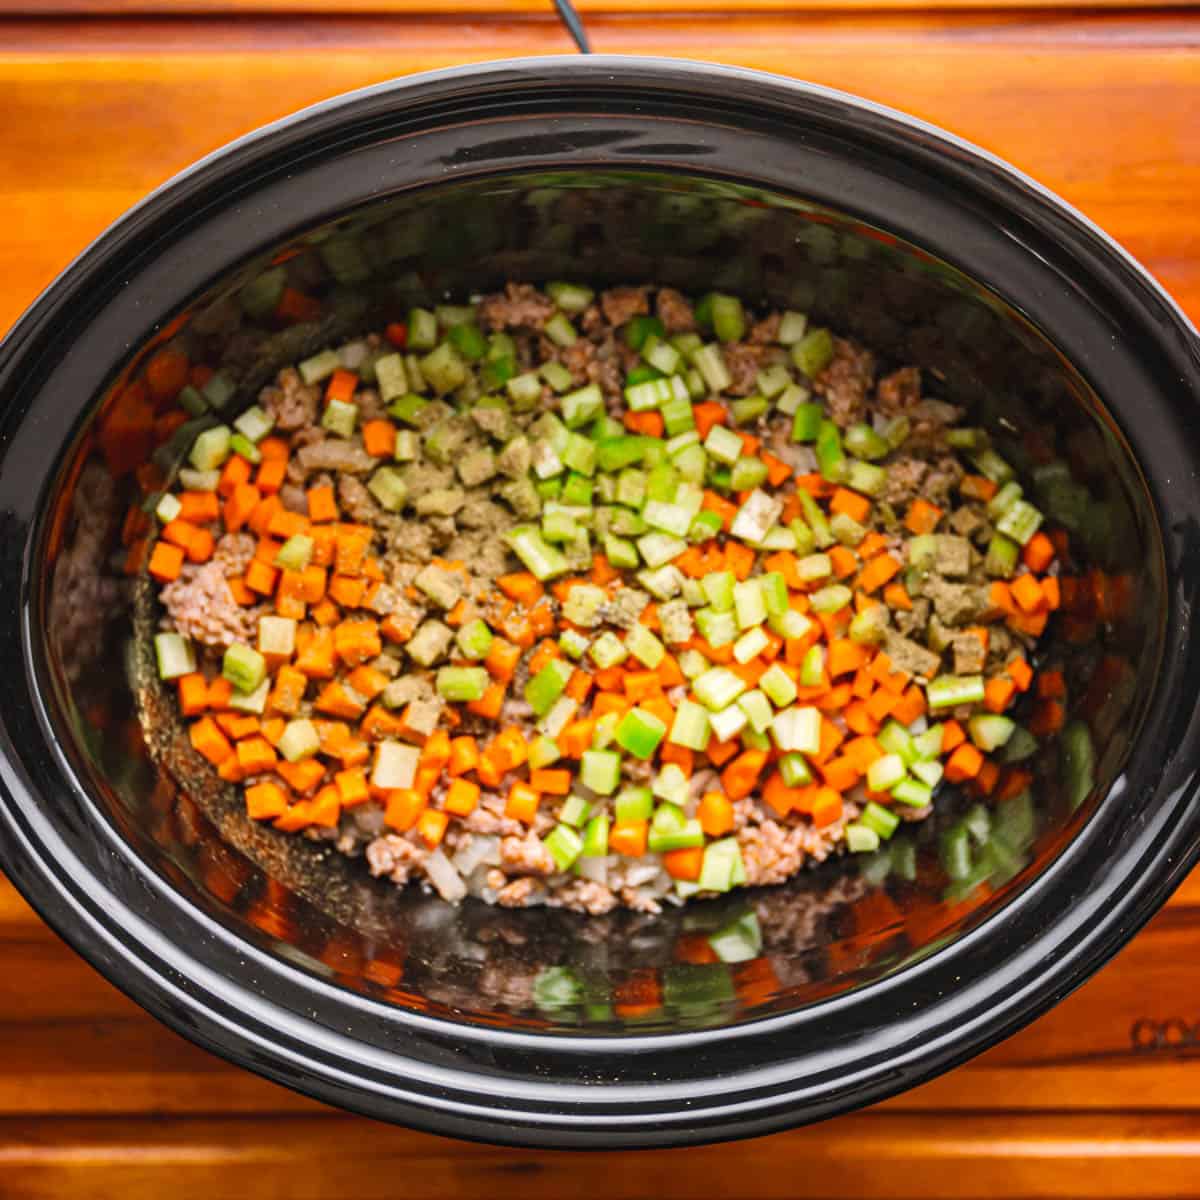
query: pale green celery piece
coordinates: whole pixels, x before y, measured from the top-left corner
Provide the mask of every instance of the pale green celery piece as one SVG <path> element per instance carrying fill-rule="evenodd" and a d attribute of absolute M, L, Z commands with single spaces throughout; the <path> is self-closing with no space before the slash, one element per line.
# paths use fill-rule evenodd
<path fill-rule="evenodd" d="M 196 672 L 197 666 L 194 649 L 190 640 L 175 632 L 155 634 L 154 641 L 159 677 L 165 680 L 171 680 Z"/>
<path fill-rule="evenodd" d="M 662 532 L 646 534 L 637 540 L 637 547 L 643 559 L 650 568 L 660 567 L 672 561 L 687 550 L 686 541 Z"/>
<path fill-rule="evenodd" d="M 274 564 L 287 570 L 298 571 L 302 570 L 309 565 L 315 544 L 312 537 L 302 534 L 296 534 L 289 538 L 280 548 L 275 557 Z"/>
<path fill-rule="evenodd" d="M 771 726 L 774 716 L 774 712 L 766 695 L 762 690 L 755 689 L 745 693 L 738 699 L 737 704 L 747 715 L 751 728 L 758 733 L 765 733 Z"/>
<path fill-rule="evenodd" d="M 715 344 L 708 344 L 695 351 L 692 358 L 692 364 L 699 372 L 711 392 L 718 393 L 730 386 L 732 379 L 719 345 Z"/>
<path fill-rule="evenodd" d="M 469 374 L 469 366 L 449 342 L 443 342 L 419 361 L 422 373 L 437 395 L 444 395 L 454 391 L 467 381 Z"/>
<path fill-rule="evenodd" d="M 788 673 L 777 663 L 773 663 L 760 678 L 759 687 L 777 708 L 783 708 L 794 702 L 798 693 L 796 685 Z"/>
<path fill-rule="evenodd" d="M 805 582 L 811 582 L 830 577 L 833 572 L 832 560 L 826 553 L 817 553 L 802 557 L 797 561 L 796 572 L 799 578 Z"/>
<path fill-rule="evenodd" d="M 670 803 L 682 806 L 686 802 L 689 788 L 689 780 L 679 765 L 674 763 L 668 763 L 663 765 L 653 780 L 652 791 L 654 795 Z M 701 834 L 700 845 L 704 841 Z M 695 822 L 697 828 L 699 823 Z"/>
<path fill-rule="evenodd" d="M 607 593 L 599 585 L 579 583 L 572 587 L 562 607 L 563 616 L 574 625 L 589 627 L 597 623 L 597 613 L 607 600 Z"/>
<path fill-rule="evenodd" d="M 734 606 L 737 622 L 740 629 L 746 629 L 760 625 L 766 620 L 767 610 L 759 579 L 755 577 L 735 584 L 733 589 L 734 595 Z"/>
<path fill-rule="evenodd" d="M 336 352 L 332 350 L 325 350 L 315 355 L 298 363 L 298 371 L 304 383 L 310 385 L 320 382 L 334 373 L 340 366 L 340 360 Z"/>
<path fill-rule="evenodd" d="M 742 440 L 736 433 L 722 425 L 713 424 L 703 444 L 705 451 L 718 461 L 731 466 L 741 457 L 743 450 Z"/>
<path fill-rule="evenodd" d="M 320 750 L 320 740 L 316 728 L 311 720 L 304 718 L 288 721 L 278 741 L 277 748 L 287 762 L 298 762 L 311 757 Z"/>
<path fill-rule="evenodd" d="M 735 703 L 719 711 L 712 713 L 710 721 L 712 731 L 719 741 L 727 741 L 737 735 L 748 723 L 749 718 L 743 709 Z"/>
<path fill-rule="evenodd" d="M 707 573 L 700 581 L 708 602 L 714 610 L 719 612 L 732 610 L 734 606 L 734 586 L 737 580 L 732 571 L 722 571 Z"/>
<path fill-rule="evenodd" d="M 641 586 L 658 600 L 669 601 L 679 594 L 685 579 L 676 567 L 668 563 L 660 567 L 639 571 L 636 577 Z"/>
<path fill-rule="evenodd" d="M 569 656 L 579 660 L 586 651 L 590 640 L 584 635 L 575 630 L 567 629 L 560 634 L 559 641 L 560 648 Z"/>
<path fill-rule="evenodd" d="M 724 667 L 713 667 L 706 671 L 694 681 L 693 689 L 697 698 L 710 712 L 721 710 L 734 702 L 746 689 L 746 684 L 740 677 Z"/>
<path fill-rule="evenodd" d="M 756 488 L 740 508 L 733 521 L 730 533 L 734 537 L 752 543 L 761 542 L 780 517 L 783 507 L 782 501 Z"/>
<path fill-rule="evenodd" d="M 381 398 L 385 403 L 389 403 L 409 393 L 409 384 L 402 354 L 394 353 L 381 357 L 375 361 L 376 378 Z"/>
<path fill-rule="evenodd" d="M 358 408 L 356 404 L 343 402 L 335 399 L 329 401 L 321 418 L 321 426 L 330 432 L 342 438 L 349 438 L 353 436 L 358 418 Z"/>
<path fill-rule="evenodd" d="M 706 641 L 715 648 L 732 643 L 738 635 L 738 628 L 735 616 L 732 612 L 720 612 L 703 608 L 696 611 L 693 615 L 696 626 Z"/>
<path fill-rule="evenodd" d="M 760 626 L 755 626 L 749 629 L 736 640 L 733 647 L 733 654 L 736 661 L 743 664 L 749 662 L 770 645 L 770 639 Z"/>
<path fill-rule="evenodd" d="M 698 751 L 704 750 L 707 745 L 710 734 L 710 722 L 707 710 L 694 702 L 685 698 L 677 706 L 673 723 L 667 737 L 668 742 Z"/>
<path fill-rule="evenodd" d="M 367 484 L 368 490 L 380 505 L 389 512 L 398 512 L 402 510 L 408 498 L 408 489 L 401 474 L 394 468 L 385 466 L 378 469 L 371 477 Z"/>
<path fill-rule="evenodd" d="M 799 752 L 805 754 L 816 754 L 820 748 L 821 713 L 813 706 L 794 706 L 776 713 L 771 726 L 772 737 L 779 749 L 785 752 Z"/>
<path fill-rule="evenodd" d="M 792 346 L 801 340 L 807 331 L 808 319 L 804 313 L 788 310 L 782 314 L 777 337 L 779 344 L 786 346 Z"/>
<path fill-rule="evenodd" d="M 659 666 L 666 653 L 663 643 L 644 625 L 636 623 L 625 635 L 625 645 L 630 654 L 651 671 Z"/>
<path fill-rule="evenodd" d="M 611 631 L 604 631 L 589 648 L 588 653 L 601 669 L 606 669 L 617 665 L 628 656 L 628 651 L 616 634 Z"/>

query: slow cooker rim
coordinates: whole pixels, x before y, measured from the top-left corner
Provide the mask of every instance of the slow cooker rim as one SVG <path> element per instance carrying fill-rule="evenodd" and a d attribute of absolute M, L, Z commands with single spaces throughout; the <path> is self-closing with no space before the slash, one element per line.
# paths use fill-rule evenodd
<path fill-rule="evenodd" d="M 521 75 L 528 66 L 518 61 L 442 72 L 380 85 L 328 101 L 267 127 L 207 157 L 150 196 L 102 236 L 47 290 L 0 348 L 0 356 L 15 355 L 33 338 L 37 321 L 48 319 L 56 303 L 63 303 L 73 289 L 83 281 L 97 256 L 101 258 L 114 239 L 137 215 L 174 202 L 174 190 L 189 179 L 197 179 L 204 173 L 224 174 L 234 169 L 236 154 L 316 118 L 344 113 L 355 105 L 400 92 L 426 88 L 435 90 L 444 83 L 493 78 L 503 84 L 506 71 Z M 1099 239 L 1108 253 L 1117 252 L 1124 266 L 1138 275 L 1138 281 L 1163 304 L 1182 332 L 1194 337 L 1194 331 L 1159 286 L 1131 258 L 1090 222 L 1067 209 L 1052 194 L 992 157 L 919 121 L 844 94 L 752 72 L 693 64 L 597 56 L 586 63 L 573 58 L 538 60 L 539 75 L 553 68 L 577 77 L 582 70 L 601 75 L 643 68 L 679 78 L 680 86 L 695 85 L 696 77 L 735 77 L 757 88 L 783 88 L 794 95 L 798 93 L 846 105 L 856 111 L 868 111 L 891 122 L 899 122 L 907 132 L 918 132 L 989 164 L 1009 182 L 1033 190 L 1061 216 L 1065 210 L 1077 220 L 1093 238 Z M 861 1102 L 882 1096 L 945 1068 L 953 1062 L 974 1053 L 1027 1019 L 1031 1011 L 1049 1006 L 1061 993 L 1055 991 L 1010 1017 L 1005 1026 L 992 1031 L 986 1041 L 976 1041 L 964 1052 L 946 1057 L 918 1075 L 897 1080 L 868 1096 L 864 1095 Z M 73 933 L 72 914 L 56 908 L 45 879 L 31 881 L 30 872 L 21 870 L 17 859 L 17 877 L 39 895 L 30 899 L 41 911 L 40 898 L 54 914 L 47 919 L 74 945 L 76 940 L 59 926 L 62 921 Z M 1126 918 L 1139 924 L 1147 918 L 1167 889 L 1181 878 L 1185 863 L 1182 857 L 1176 859 L 1175 869 L 1150 892 L 1143 888 L 1137 913 Z M 742 1118 L 736 1128 L 720 1131 L 720 1136 L 748 1135 L 790 1123 L 785 1109 L 768 1125 Z M 794 1014 L 781 1018 L 771 1018 L 718 1031 L 723 1036 L 770 1033 L 765 1025 L 792 1019 Z M 1085 967 L 1076 967 L 1076 983 L 1080 972 L 1091 969 L 1101 957 L 1108 957 L 1127 936 L 1128 923 L 1109 939 L 1111 944 L 1100 952 L 1094 948 Z M 665 1132 L 664 1141 L 708 1140 L 715 1134 L 708 1126 L 694 1131 L 673 1128 Z M 415 1114 L 404 1117 L 407 1122 L 445 1133 L 445 1118 L 421 1120 Z M 546 1144 L 547 1130 L 537 1128 L 535 1137 L 514 1136 L 511 1140 L 519 1144 Z M 139 993 L 136 998 L 177 1029 L 179 1023 L 164 1012 L 162 1003 L 151 1004 Z M 629 1144 L 627 1131 L 619 1130 L 603 1135 L 610 1139 L 602 1144 Z M 87 945 L 75 945 L 85 957 L 102 956 L 100 947 L 82 938 Z M 210 1048 L 218 1048 L 225 1055 L 241 1062 L 228 1043 L 214 1037 Z M 506 1140 L 492 1128 L 474 1133 L 491 1141 Z M 180 1031 L 204 1044 L 209 1044 L 197 1029 Z M 620 1052 L 624 1039 L 606 1039 L 606 1046 Z M 524 1036 L 488 1031 L 487 1037 L 520 1038 Z M 676 1036 L 711 1040 L 712 1034 L 693 1034 Z M 341 1094 L 336 1101 L 351 1107 L 356 1105 Z M 7 848 L 2 851 L 6 868 L 12 869 Z M 1037 882 L 1047 886 L 1053 867 Z M 582 1047 L 578 1037 L 567 1038 L 573 1048 Z M 576 1135 L 564 1135 L 564 1143 L 574 1142 Z M 787 95 L 779 95 L 779 103 L 786 104 Z M 464 1136 L 472 1136 L 470 1129 L 459 1131 Z M 1160 846 L 1157 858 L 1163 858 L 1164 848 Z M 787 1103 L 776 1098 L 775 1106 Z M 409 1015 L 417 1023 L 423 1018 Z M 650 1039 L 628 1039 L 641 1043 Z M 981 933 L 976 929 L 967 938 Z M 242 1062 L 254 1069 L 255 1063 Z M 303 1089 L 305 1084 L 292 1082 Z"/>

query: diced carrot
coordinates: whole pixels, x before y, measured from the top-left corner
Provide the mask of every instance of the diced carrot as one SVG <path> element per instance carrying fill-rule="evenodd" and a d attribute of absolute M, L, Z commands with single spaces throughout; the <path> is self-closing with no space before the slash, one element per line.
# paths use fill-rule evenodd
<path fill-rule="evenodd" d="M 609 837 L 609 847 L 612 852 L 630 857 L 639 857 L 645 854 L 648 836 L 648 821 L 643 821 L 617 822 L 612 826 Z"/>
<path fill-rule="evenodd" d="M 264 462 L 287 462 L 290 454 L 288 443 L 284 438 L 272 436 L 262 439 L 258 444 L 258 449 Z"/>
<path fill-rule="evenodd" d="M 993 713 L 1002 713 L 1010 704 L 1016 692 L 1016 684 L 1009 678 L 997 676 L 988 680 L 985 686 L 985 694 L 984 703 L 986 708 Z"/>
<path fill-rule="evenodd" d="M 315 710 L 327 715 L 353 720 L 361 716 L 367 707 L 362 699 L 351 696 L 339 680 L 331 680 L 321 690 L 313 704 Z"/>
<path fill-rule="evenodd" d="M 476 738 L 471 736 L 462 736 L 452 740 L 450 756 L 447 766 L 448 773 L 452 776 L 459 776 L 475 769 L 479 762 L 480 755 Z"/>
<path fill-rule="evenodd" d="M 429 736 L 422 749 L 420 762 L 422 766 L 436 767 L 439 771 L 444 768 L 449 761 L 451 752 L 451 740 L 446 730 L 442 729 L 436 729 Z"/>
<path fill-rule="evenodd" d="M 728 531 L 731 527 L 738 510 L 737 506 L 711 490 L 706 490 L 703 495 L 702 504 L 702 509 L 713 512 L 721 518 L 723 530 Z"/>
<path fill-rule="evenodd" d="M 1008 663 L 1005 669 L 1018 691 L 1023 692 L 1028 690 L 1033 680 L 1033 669 L 1024 657 L 1017 657 Z"/>
<path fill-rule="evenodd" d="M 417 820 L 417 830 L 424 843 L 431 848 L 438 846 L 444 837 L 449 821 L 449 815 L 443 811 L 426 808 L 420 814 Z"/>
<path fill-rule="evenodd" d="M 208 529 L 196 529 L 186 550 L 189 561 L 195 563 L 203 563 L 208 561 L 212 556 L 215 550 L 215 537 Z"/>
<path fill-rule="evenodd" d="M 856 785 L 861 777 L 862 773 L 853 759 L 843 755 L 826 763 L 820 768 L 822 777 L 825 784 L 839 792 L 846 792 Z"/>
<path fill-rule="evenodd" d="M 728 415 L 724 405 L 716 401 L 706 401 L 693 406 L 693 416 L 698 434 L 702 442 L 706 438 L 712 427 L 717 424 L 726 424 L 728 420 Z"/>
<path fill-rule="evenodd" d="M 1051 611 L 1057 611 L 1061 605 L 1061 588 L 1059 579 L 1055 576 L 1045 576 L 1041 581 L 1041 586 L 1043 593 L 1046 608 Z M 192 551 L 189 547 L 189 557 L 193 556 Z"/>
<path fill-rule="evenodd" d="M 163 526 L 160 535 L 163 540 L 182 549 L 186 552 L 197 534 L 201 532 L 197 526 L 178 517 Z"/>
<path fill-rule="evenodd" d="M 680 768 L 685 776 L 690 779 L 694 770 L 694 752 L 689 748 L 669 742 L 665 742 L 662 746 L 659 754 L 660 762 L 664 765 L 672 763 Z"/>
<path fill-rule="evenodd" d="M 995 580 L 989 586 L 989 612 L 998 615 L 1010 615 L 1016 611 L 1016 605 L 1009 586 L 1005 581 Z"/>
<path fill-rule="evenodd" d="M 998 490 L 998 485 L 984 476 L 978 475 L 965 475 L 959 485 L 959 491 L 964 497 L 985 502 L 991 500 Z"/>
<path fill-rule="evenodd" d="M 565 796 L 570 792 L 572 781 L 572 774 L 569 770 L 544 768 L 531 770 L 529 776 L 529 784 L 534 790 L 547 795 Z"/>
<path fill-rule="evenodd" d="M 278 569 L 256 559 L 251 561 L 245 572 L 244 578 L 245 586 L 251 591 L 263 596 L 272 596 L 275 590 L 279 574 Z"/>
<path fill-rule="evenodd" d="M 1008 622 L 1009 626 L 1016 631 L 1036 637 L 1040 636 L 1044 631 L 1049 618 L 1048 610 L 1035 613 L 1029 613 L 1019 612 L 1009 617 Z"/>
<path fill-rule="evenodd" d="M 308 518 L 302 514 L 296 513 L 281 507 L 273 513 L 267 523 L 267 533 L 283 542 L 294 536 L 307 533 L 309 525 Z"/>
<path fill-rule="evenodd" d="M 829 508 L 832 515 L 840 513 L 850 517 L 860 524 L 865 524 L 869 517 L 871 508 L 871 502 L 869 498 L 844 486 L 838 486 L 831 497 Z"/>
<path fill-rule="evenodd" d="M 526 783 L 516 782 L 510 787 L 505 806 L 505 816 L 529 824 L 533 824 L 540 802 L 540 794 Z"/>
<path fill-rule="evenodd" d="M 341 616 L 341 610 L 331 601 L 327 599 L 314 606 L 311 613 L 312 618 L 316 625 L 322 628 L 330 628 L 337 623 Z"/>
<path fill-rule="evenodd" d="M 227 714 L 229 721 L 226 731 L 235 740 L 247 737 L 251 734 L 259 731 L 260 725 L 258 718 L 250 714 Z M 218 716 L 218 724 L 222 723 L 223 718 Z"/>
<path fill-rule="evenodd" d="M 287 464 L 286 460 L 276 459 L 264 460 L 261 464 L 257 473 L 254 485 L 264 497 L 278 493 L 286 477 Z"/>
<path fill-rule="evenodd" d="M 384 818 L 385 824 L 390 828 L 400 832 L 406 832 L 414 826 L 425 808 L 426 800 L 414 789 L 396 789 L 388 794 Z"/>
<path fill-rule="evenodd" d="M 264 781 L 245 789 L 245 797 L 248 817 L 258 820 L 272 819 L 283 815 L 288 806 L 286 794 L 278 785 L 268 781 Z"/>
<path fill-rule="evenodd" d="M 443 803 L 445 811 L 460 816 L 468 816 L 477 806 L 482 789 L 477 784 L 462 778 L 457 778 L 452 782 L 447 790 Z"/>
<path fill-rule="evenodd" d="M 778 487 L 791 478 L 793 473 L 792 469 L 787 463 L 764 450 L 759 457 L 768 469 L 767 479 L 773 487 Z"/>
<path fill-rule="evenodd" d="M 981 795 L 989 795 L 994 791 L 1000 775 L 1000 769 L 996 763 L 986 759 L 972 782 L 972 790 Z"/>
<path fill-rule="evenodd" d="M 245 482 L 236 486 L 223 508 L 223 521 L 228 532 L 236 532 L 245 525 L 261 500 L 261 495 L 257 488 Z"/>
<path fill-rule="evenodd" d="M 333 677 L 335 664 L 333 632 L 322 628 L 313 637 L 307 646 L 298 654 L 295 664 L 296 669 L 309 678 L 329 679 Z"/>
<path fill-rule="evenodd" d="M 885 553 L 876 556 L 867 562 L 859 574 L 856 585 L 868 594 L 873 593 L 892 579 L 902 568 L 901 562 L 891 554 Z"/>
<path fill-rule="evenodd" d="M 942 755 L 949 754 L 966 740 L 966 734 L 961 725 L 958 721 L 952 719 L 943 723 L 942 750 Z"/>
<path fill-rule="evenodd" d="M 700 876 L 704 853 L 703 847 L 694 847 L 665 852 L 663 856 L 663 866 L 672 878 L 690 881 L 698 880 Z"/>
<path fill-rule="evenodd" d="M 535 576 L 528 572 L 517 572 L 498 577 L 496 583 L 505 596 L 519 604 L 531 606 L 544 596 L 544 589 Z"/>
<path fill-rule="evenodd" d="M 317 758 L 309 758 L 299 762 L 291 763 L 284 761 L 278 763 L 275 769 L 285 780 L 293 790 L 299 794 L 310 792 L 324 778 L 325 767 Z"/>
<path fill-rule="evenodd" d="M 1005 800 L 1014 798 L 1030 787 L 1033 781 L 1032 772 L 1016 767 L 1009 767 L 994 794 L 997 800 Z"/>
<path fill-rule="evenodd" d="M 868 768 L 879 758 L 883 756 L 884 751 L 874 737 L 865 735 L 856 737 L 845 743 L 842 748 L 843 756 L 851 760 L 861 773 L 865 773 Z"/>
<path fill-rule="evenodd" d="M 657 411 L 652 409 L 639 412 L 627 411 L 622 418 L 623 423 L 628 430 L 639 435 L 654 438 L 660 438 L 664 431 L 664 421 L 662 415 Z"/>
<path fill-rule="evenodd" d="M 907 726 L 924 714 L 926 710 L 926 703 L 923 691 L 915 686 L 910 686 L 902 694 L 893 708 L 890 715 L 900 723 Z"/>
<path fill-rule="evenodd" d="M 215 492 L 182 491 L 177 495 L 181 505 L 179 517 L 197 525 L 201 525 L 216 521 L 220 514 L 219 500 Z"/>
<path fill-rule="evenodd" d="M 261 537 L 265 538 L 267 533 L 268 525 L 275 514 L 282 509 L 282 504 L 278 495 L 270 495 L 263 498 L 254 508 L 247 521 L 248 528 Z"/>
<path fill-rule="evenodd" d="M 308 515 L 310 520 L 314 523 L 320 523 L 337 521 L 339 517 L 333 486 L 322 486 L 308 489 L 306 495 Z"/>
<path fill-rule="evenodd" d="M 734 815 L 732 802 L 721 792 L 708 792 L 702 798 L 697 810 L 697 816 L 706 835 L 715 838 L 731 831 L 734 827 Z"/>
<path fill-rule="evenodd" d="M 881 723 L 896 710 L 902 699 L 889 690 L 881 687 L 876 690 L 864 703 L 866 711 L 874 721 Z"/>
<path fill-rule="evenodd" d="M 843 713 L 843 718 L 851 731 L 860 735 L 871 735 L 878 731 L 881 723 L 873 718 L 862 700 L 847 705 Z"/>
<path fill-rule="evenodd" d="M 756 555 L 752 549 L 737 542 L 730 541 L 725 548 L 725 561 L 726 569 L 730 570 L 739 581 L 746 581 L 753 567 Z"/>
<path fill-rule="evenodd" d="M 822 712 L 833 713 L 838 713 L 851 703 L 853 697 L 851 684 L 847 683 L 842 683 L 832 687 L 821 696 L 816 699 L 816 705 Z"/>
<path fill-rule="evenodd" d="M 159 540 L 155 545 L 150 557 L 147 569 L 150 575 L 161 582 L 169 582 L 179 577 L 185 556 L 182 549 Z"/>
<path fill-rule="evenodd" d="M 819 789 L 812 804 L 811 817 L 814 827 L 821 828 L 833 823 L 841 818 L 843 810 L 843 804 L 842 797 L 832 788 L 825 786 Z"/>
<path fill-rule="evenodd" d="M 326 404 L 334 400 L 344 403 L 350 403 L 358 386 L 359 380 L 357 373 L 339 367 L 332 374 L 326 387 L 324 399 Z"/>
<path fill-rule="evenodd" d="M 362 606 L 367 584 L 363 578 L 340 575 L 334 575 L 327 585 L 327 594 L 332 601 L 344 608 L 350 609 Z"/>
<path fill-rule="evenodd" d="M 847 578 L 857 569 L 858 561 L 856 556 L 851 550 L 844 546 L 839 545 L 830 548 L 827 552 L 833 567 L 834 576 L 839 579 Z"/>
<path fill-rule="evenodd" d="M 864 561 L 887 549 L 888 543 L 887 539 L 883 534 L 876 532 L 870 532 L 858 545 L 855 550 Z"/>
<path fill-rule="evenodd" d="M 738 739 L 731 738 L 725 742 L 711 740 L 706 748 L 706 752 L 710 760 L 714 765 L 719 767 L 723 765 L 737 753 L 740 743 Z"/>
<path fill-rule="evenodd" d="M 975 777 L 983 764 L 983 755 L 973 744 L 963 741 L 951 754 L 945 765 L 945 779 L 951 783 L 959 783 Z"/>
<path fill-rule="evenodd" d="M 378 419 L 365 422 L 362 427 L 363 446 L 367 453 L 373 457 L 391 459 L 394 452 L 396 440 L 396 428 L 392 421 L 384 419 Z"/>
<path fill-rule="evenodd" d="M 359 767 L 344 770 L 335 774 L 334 781 L 342 808 L 350 808 L 366 802 L 370 797 L 365 770 Z"/>
<path fill-rule="evenodd" d="M 1040 698 L 1049 699 L 1057 699 L 1065 697 L 1067 693 L 1065 679 L 1062 671 L 1057 669 L 1043 671 L 1038 675 L 1036 692 Z"/>
<path fill-rule="evenodd" d="M 246 774 L 254 774 L 271 769 L 277 761 L 277 756 L 273 747 L 262 736 L 251 736 L 236 743 L 236 751 L 239 764 Z"/>
<path fill-rule="evenodd" d="M 382 643 L 377 622 L 369 619 L 345 620 L 334 628 L 333 637 L 335 654 L 348 666 L 353 667 L 379 655 L 382 651 Z"/>
<path fill-rule="evenodd" d="M 1036 613 L 1045 607 L 1045 596 L 1036 577 L 1031 574 L 1025 574 L 1018 577 L 1010 586 L 1011 593 L 1021 610 L 1027 613 Z"/>
<path fill-rule="evenodd" d="M 221 710 L 227 708 L 232 698 L 233 692 L 232 684 L 222 676 L 218 677 L 211 681 L 208 687 L 208 706 L 214 710 Z"/>
<path fill-rule="evenodd" d="M 910 504 L 904 522 L 906 528 L 915 535 L 929 534 L 934 531 L 944 514 L 944 510 L 921 497 L 917 497 Z"/>
<path fill-rule="evenodd" d="M 903 584 L 894 582 L 884 587 L 883 598 L 886 605 L 893 610 L 913 611 L 913 603 Z"/>
<path fill-rule="evenodd" d="M 208 707 L 208 686 L 202 674 L 192 673 L 180 677 L 177 682 L 180 711 L 186 717 L 196 716 Z"/>
<path fill-rule="evenodd" d="M 869 656 L 866 647 L 849 639 L 838 638 L 831 643 L 828 651 L 826 665 L 829 675 L 833 678 L 856 671 L 867 664 Z"/>
<path fill-rule="evenodd" d="M 227 498 L 231 497 L 239 486 L 248 484 L 252 474 L 252 467 L 248 460 L 239 455 L 233 455 L 226 462 L 218 479 L 217 495 Z"/>
<path fill-rule="evenodd" d="M 726 794 L 733 801 L 747 796 L 754 790 L 760 775 L 768 760 L 768 755 L 766 751 L 750 749 L 745 751 L 726 766 L 720 777 Z"/>
<path fill-rule="evenodd" d="M 468 702 L 466 706 L 469 711 L 486 719 L 496 719 L 500 715 L 505 699 L 507 689 L 505 681 L 497 680 L 488 687 L 481 698 Z"/>
<path fill-rule="evenodd" d="M 1041 574 L 1045 572 L 1055 557 L 1055 547 L 1049 536 L 1045 532 L 1038 531 L 1025 545 L 1022 552 L 1022 560 L 1029 569 L 1037 574 Z"/>
<path fill-rule="evenodd" d="M 319 301 L 288 285 L 284 290 L 273 314 L 279 319 L 293 323 L 311 322 L 321 315 L 321 305 Z"/>
<path fill-rule="evenodd" d="M 485 659 L 485 665 L 490 675 L 494 678 L 506 681 L 512 678 L 520 658 L 520 649 L 499 638 L 494 638 Z"/>
<path fill-rule="evenodd" d="M 340 574 L 355 576 L 361 574 L 363 564 L 372 535 L 370 530 L 362 530 L 356 527 L 342 526 L 334 540 L 334 561 L 335 571 Z"/>

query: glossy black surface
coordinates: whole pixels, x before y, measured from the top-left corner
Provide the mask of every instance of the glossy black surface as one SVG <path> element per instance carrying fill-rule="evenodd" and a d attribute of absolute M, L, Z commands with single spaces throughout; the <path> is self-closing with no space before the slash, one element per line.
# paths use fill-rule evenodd
<path fill-rule="evenodd" d="M 908 1086 L 986 1047 L 1074 988 L 1146 920 L 1196 858 L 1199 840 L 1193 619 L 1200 568 L 1194 415 L 1200 368 L 1195 332 L 1143 272 L 1082 218 L 990 158 L 924 126 L 844 96 L 750 73 L 656 61 L 592 57 L 452 71 L 358 93 L 274 126 L 206 160 L 135 209 L 67 271 L 0 346 L 0 544 L 6 587 L 0 634 L 0 865 L 50 922 L 112 980 L 185 1035 L 269 1077 L 373 1115 L 457 1135 L 547 1145 L 657 1145 L 753 1134 L 841 1112 Z M 463 293 L 511 277 L 665 281 L 801 306 L 900 360 L 939 369 L 943 394 L 973 407 L 1015 460 L 1064 462 L 1080 589 L 1051 629 L 1049 654 L 1069 669 L 1071 720 L 1088 729 L 1097 753 L 1093 789 L 1063 777 L 1058 746 L 1046 747 L 1014 854 L 957 884 L 940 873 L 936 826 L 915 833 L 912 872 L 878 859 L 827 868 L 788 887 L 660 916 L 587 920 L 545 911 L 509 914 L 394 893 L 306 843 L 250 827 L 227 798 L 156 767 L 141 738 L 137 712 L 160 703 L 126 647 L 135 600 L 112 566 L 122 490 L 97 463 L 95 433 L 147 344 L 181 313 L 198 353 L 236 363 L 248 394 L 274 365 L 430 294 Z M 264 331 L 224 321 L 225 297 L 287 246 L 324 308 L 314 327 Z M 705 936 L 751 904 L 766 935 L 760 957 L 732 967 L 712 961 Z M 331 279 L 311 249 L 316 233 L 356 238 L 370 264 L 363 278 Z"/>

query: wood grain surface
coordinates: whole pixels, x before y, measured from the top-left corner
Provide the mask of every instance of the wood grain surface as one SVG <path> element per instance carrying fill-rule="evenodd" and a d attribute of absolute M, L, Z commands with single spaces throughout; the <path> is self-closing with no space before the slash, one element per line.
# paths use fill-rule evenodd
<path fill-rule="evenodd" d="M 949 1075 L 860 1115 L 736 1146 L 634 1155 L 541 1155 L 464 1145 L 343 1116 L 214 1059 L 152 1021 L 54 938 L 4 882 L 0 889 L 0 1198 L 153 1197 L 475 1197 L 746 1197 L 1180 1197 L 1200 1195 L 1200 873 L 1109 967 L 1033 1026 Z M 1064 196 L 1111 232 L 1200 319 L 1200 13 L 1183 6 L 1106 12 L 1065 3 L 976 5 L 974 0 L 948 0 L 932 11 L 906 11 L 904 0 L 581 0 L 596 49 L 723 61 L 790 74 L 858 93 L 927 118 L 1002 155 Z M 111 219 L 187 163 L 251 128 L 340 91 L 434 66 L 570 49 L 566 36 L 539 0 L 353 0 L 347 4 L 289 0 L 0 0 L 0 331 Z"/>

